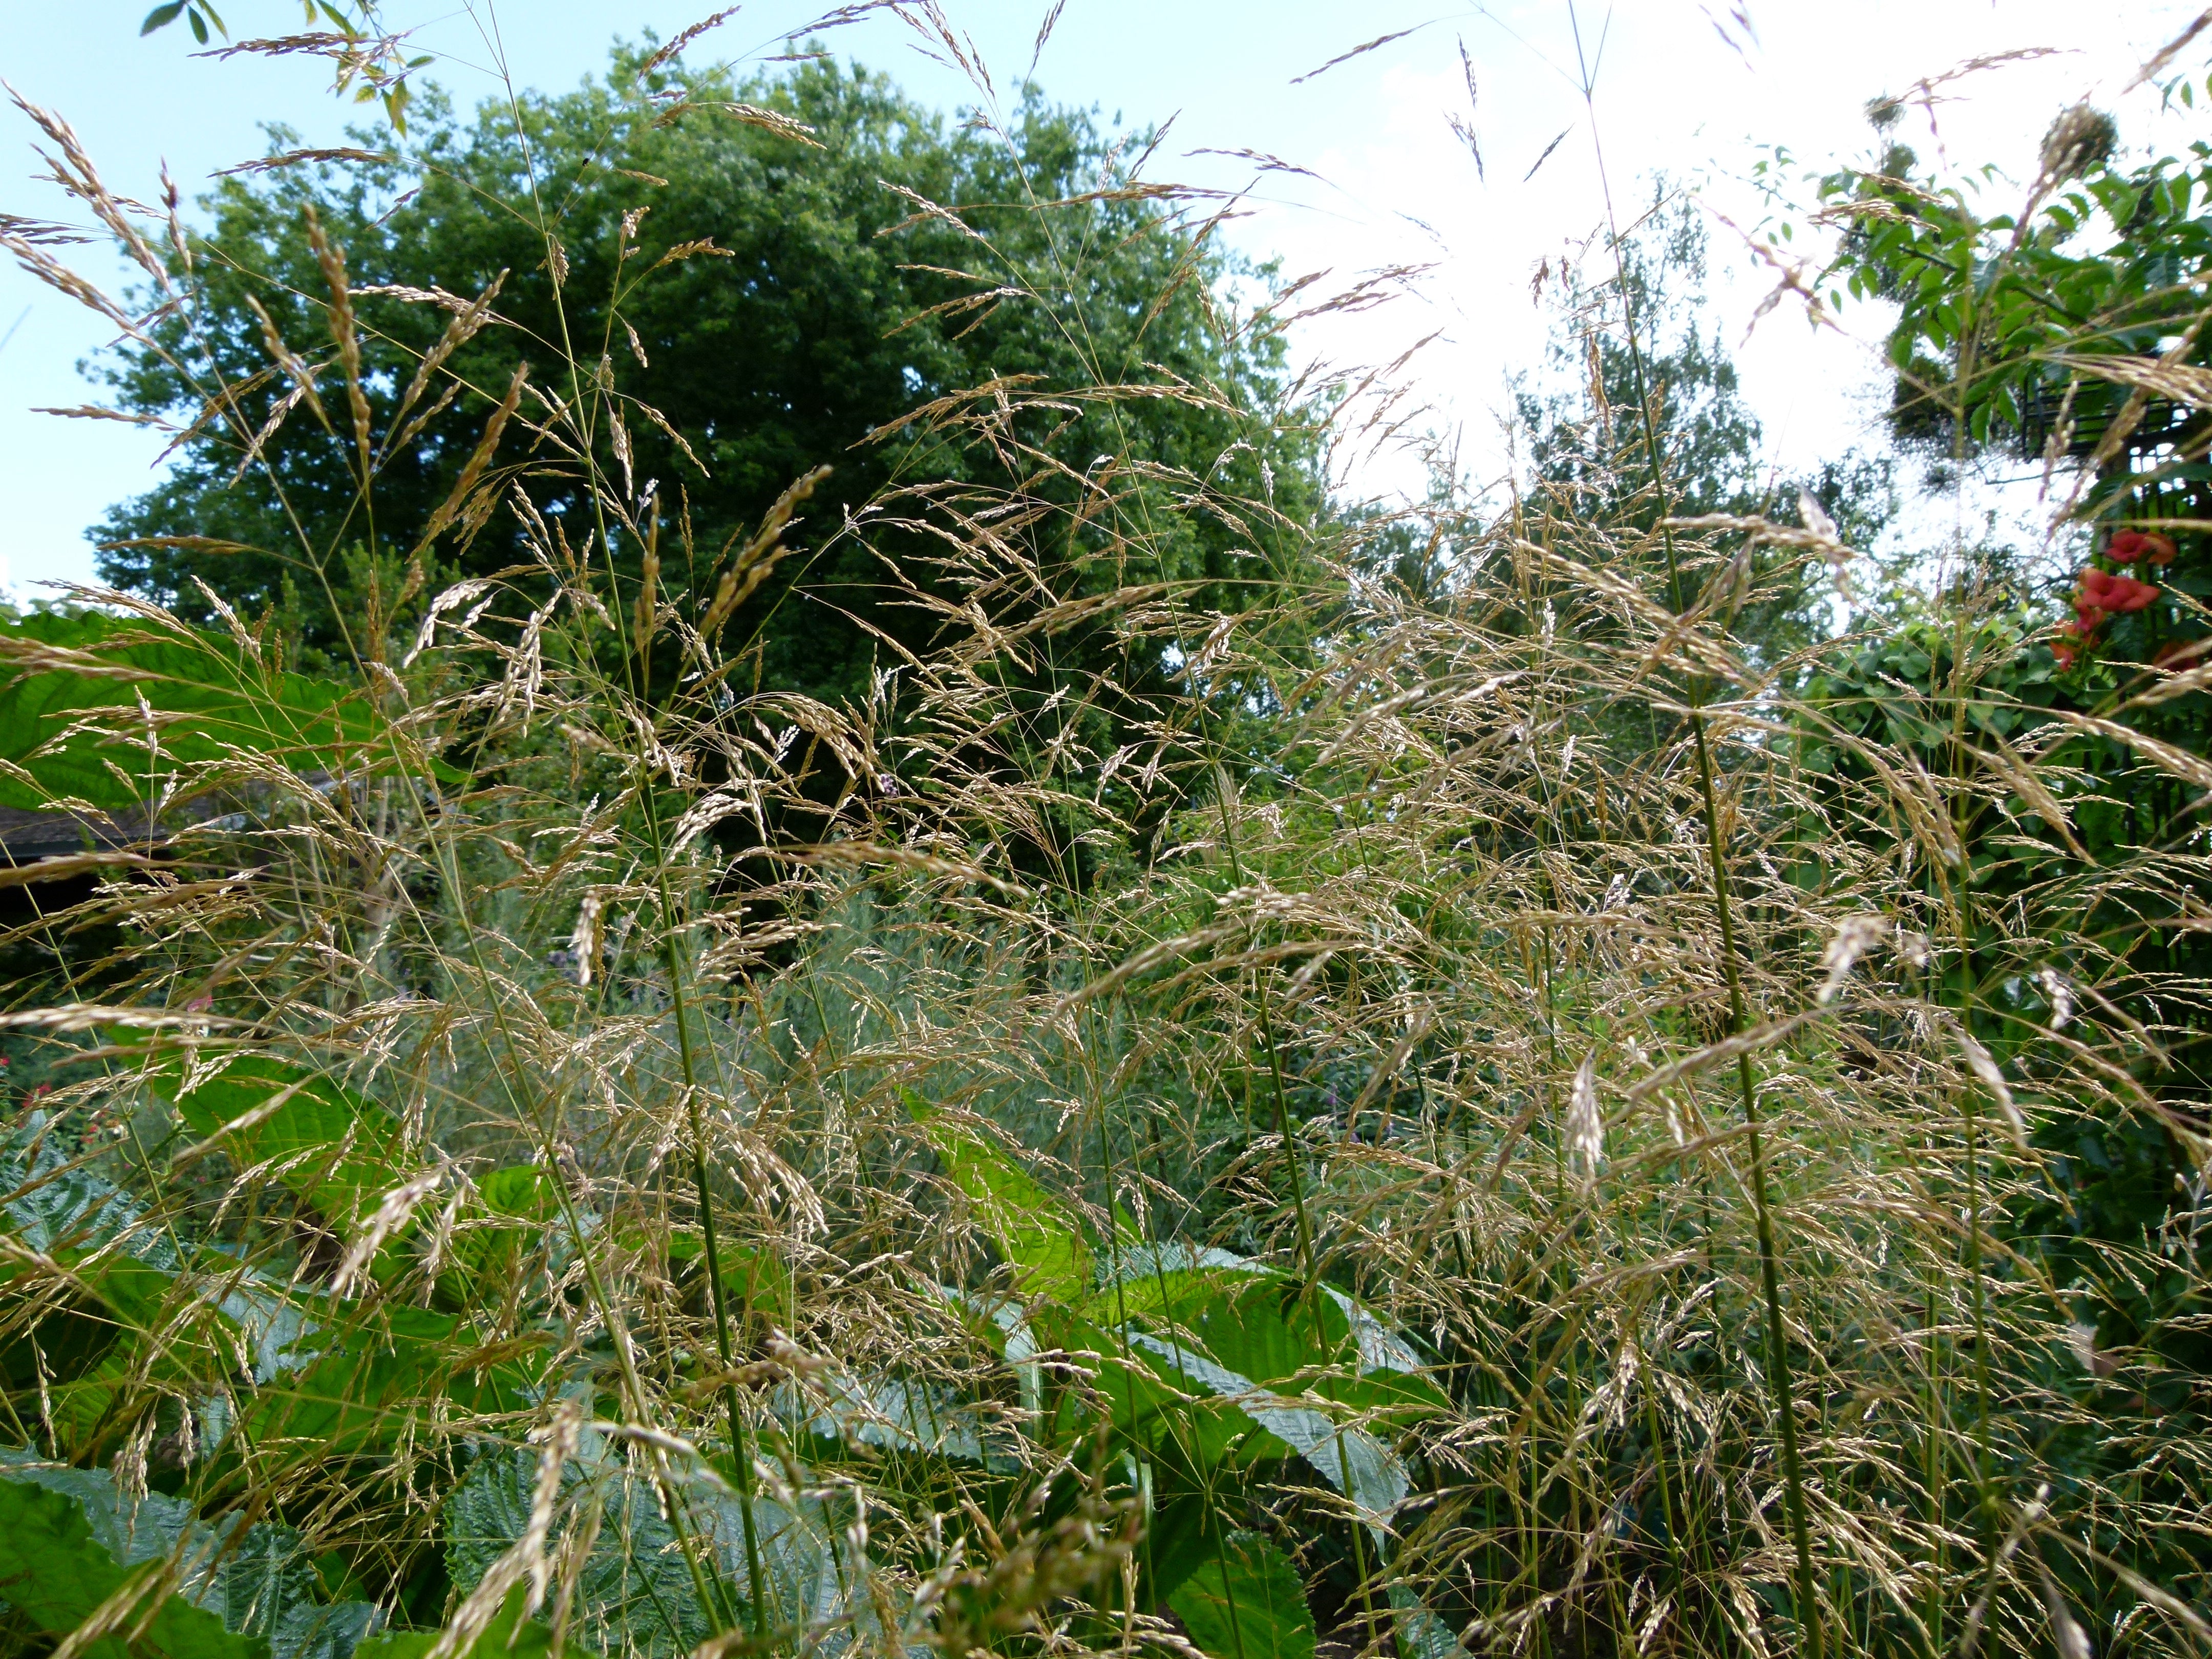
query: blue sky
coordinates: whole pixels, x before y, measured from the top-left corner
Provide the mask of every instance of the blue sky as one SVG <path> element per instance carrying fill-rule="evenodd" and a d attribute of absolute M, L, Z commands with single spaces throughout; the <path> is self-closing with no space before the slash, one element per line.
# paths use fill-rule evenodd
<path fill-rule="evenodd" d="M 1530 273 L 1589 235 L 1603 214 L 1589 124 L 1571 78 L 1575 46 L 1566 0 L 1499 0 L 1489 5 L 1395 0 L 1066 0 L 1036 70 L 1048 94 L 1136 125 L 1175 120 L 1158 173 L 1252 191 L 1234 235 L 1248 250 L 1342 284 L 1381 267 L 1406 268 L 1396 303 L 1308 329 L 1299 348 L 1331 362 L 1379 362 L 1430 341 L 1400 377 L 1425 428 L 1461 430 L 1462 458 L 1479 476 L 1504 462 L 1497 420 L 1510 375 L 1540 356 L 1543 321 L 1528 296 Z M 1741 181 L 1765 143 L 1820 161 L 1863 146 L 1864 101 L 1979 54 L 2040 45 L 2059 52 L 1952 82 L 1919 146 L 2032 172 L 2034 139 L 2056 108 L 2086 90 L 2118 110 L 2126 139 L 2172 144 L 2197 135 L 2120 88 L 2138 64 L 2196 13 L 2196 0 L 2088 8 L 2044 0 L 1858 0 L 1841 8 L 1773 0 L 1583 0 L 1576 15 L 1600 64 L 1597 118 L 1617 194 L 1655 168 L 1686 181 L 1712 211 L 1749 229 L 1760 205 Z M 313 143 L 333 143 L 361 113 L 336 104 L 311 63 L 196 59 L 182 28 L 138 39 L 143 0 L 14 1 L 0 71 L 21 95 L 65 116 L 118 192 L 151 200 L 164 159 L 189 196 L 217 168 L 262 153 L 261 122 L 282 120 Z M 11 267 L 1 274 L 0 477 L 11 508 L 0 549 L 0 583 L 90 575 L 84 530 L 108 503 L 145 487 L 159 443 L 126 426 L 31 415 L 33 405 L 78 405 L 97 396 L 75 367 L 106 343 L 97 321 Z M 495 91 L 500 62 L 520 85 L 562 88 L 599 69 L 615 37 L 672 33 L 710 8 L 654 0 L 388 0 L 386 15 L 440 60 L 430 72 L 465 103 Z M 1785 462 L 1865 441 L 1881 375 L 1871 356 L 1883 319 L 1867 310 L 1840 336 L 1815 336 L 1784 311 L 1762 323 L 1740 352 L 1747 386 Z M 895 16 L 881 14 L 827 38 L 842 53 L 891 70 L 914 94 L 948 108 L 980 96 Z M 1029 66 L 1048 0 L 943 0 L 1002 90 Z M 762 0 L 705 37 L 694 56 L 756 63 L 816 15 L 815 9 Z M 34 182 L 29 123 L 10 108 L 0 125 L 0 210 L 66 217 L 56 192 Z M 1715 219 L 1716 317 L 1733 344 L 1768 282 L 1720 218 Z M 298 27 L 297 0 L 228 0 L 224 15 L 240 38 Z M 1346 457 L 1350 483 L 1383 490 L 1419 476 L 1408 457 L 1391 451 Z M 1474 64 L 1482 176 L 1447 121 L 1468 107 L 1460 47 Z M 1297 78 L 1364 41 L 1402 29 L 1413 33 L 1300 84 Z M 1267 152 L 1318 174 L 1260 173 L 1237 150 Z M 119 272 L 103 250 L 84 249 L 83 268 L 108 281 Z M 1561 132 L 1567 136 L 1532 179 L 1522 175 Z"/>

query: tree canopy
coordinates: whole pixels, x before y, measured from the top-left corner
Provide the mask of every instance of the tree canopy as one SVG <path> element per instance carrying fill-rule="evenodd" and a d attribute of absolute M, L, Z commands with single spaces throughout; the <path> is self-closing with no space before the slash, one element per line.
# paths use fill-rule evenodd
<path fill-rule="evenodd" d="M 818 57 L 750 82 L 623 51 L 603 81 L 480 110 L 471 123 L 427 95 L 398 154 L 295 152 L 293 135 L 273 131 L 276 164 L 225 179 L 204 203 L 194 306 L 160 323 L 160 349 L 125 348 L 111 373 L 125 410 L 190 422 L 220 387 L 222 417 L 192 427 L 172 476 L 100 525 L 105 578 L 210 618 L 194 579 L 249 617 L 273 606 L 310 646 L 339 653 L 380 560 L 392 575 L 453 491 L 519 365 L 531 382 L 495 454 L 580 550 L 589 545 L 586 490 L 531 422 L 598 375 L 620 390 L 601 465 L 640 497 L 657 480 L 663 512 L 702 561 L 752 527 L 793 481 L 825 464 L 834 469 L 803 513 L 795 553 L 730 621 L 740 639 L 761 629 L 766 683 L 836 696 L 864 685 L 878 631 L 918 645 L 930 623 L 903 585 L 929 586 L 929 545 L 918 532 L 836 537 L 852 512 L 902 479 L 957 479 L 974 465 L 927 416 L 933 403 L 1018 374 L 1012 468 L 1048 458 L 1067 490 L 1108 456 L 1158 469 L 1162 490 L 1205 487 L 1291 508 L 1318 498 L 1312 445 L 1236 410 L 1271 406 L 1285 392 L 1282 349 L 1265 315 L 1237 317 L 1225 289 L 1239 269 L 1136 172 L 1148 153 L 1030 90 L 1007 123 L 948 122 L 909 101 L 884 76 Z M 386 443 L 366 501 L 343 443 L 286 402 L 297 390 L 272 364 L 271 339 L 313 361 L 328 335 L 329 288 L 304 222 L 311 210 L 354 285 L 371 428 L 391 434 L 411 382 L 460 307 L 496 286 L 489 325 L 454 348 L 442 367 L 468 390 L 434 410 L 410 441 Z M 1110 532 L 1066 550 L 1062 593 L 1144 581 L 1197 582 L 1213 608 L 1240 610 L 1250 573 L 1281 555 L 1265 530 L 1185 514 L 1130 568 Z M 449 528 L 428 576 L 482 574 L 526 561 L 517 532 L 505 516 Z M 637 550 L 617 534 L 594 555 L 634 570 Z M 687 573 L 664 550 L 663 588 L 682 588 Z M 242 453 L 281 415 L 249 466 Z M 404 416 L 433 407 L 435 385 Z"/>
<path fill-rule="evenodd" d="M 1650 209 L 1621 239 L 1618 270 L 1602 252 L 1587 268 L 1562 258 L 1548 295 L 1553 317 L 1543 383 L 1521 386 L 1516 407 L 1536 486 L 1592 520 L 1651 528 L 1660 514 L 1644 456 L 1637 368 L 1628 344 L 1626 316 L 1633 315 L 1643 362 L 1642 386 L 1652 402 L 1652 432 L 1662 457 L 1668 511 L 1674 515 L 1794 516 L 1801 488 L 1832 515 L 1846 544 L 1864 549 L 1881 534 L 1896 511 L 1886 460 L 1848 452 L 1800 475 L 1784 475 L 1773 462 L 1761 423 L 1742 392 L 1737 367 L 1707 303 L 1709 234 L 1701 209 L 1662 177 L 1653 180 Z M 1756 571 L 1759 593 L 1736 617 L 1736 636 L 1759 653 L 1775 659 L 1821 635 L 1828 592 L 1824 573 L 1765 549 Z"/>

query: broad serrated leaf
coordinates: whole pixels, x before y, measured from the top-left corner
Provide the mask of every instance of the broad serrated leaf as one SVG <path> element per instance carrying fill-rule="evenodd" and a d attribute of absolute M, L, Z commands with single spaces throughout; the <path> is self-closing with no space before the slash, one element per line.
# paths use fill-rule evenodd
<path fill-rule="evenodd" d="M 587 1431 L 579 1453 L 562 1468 L 556 1531 L 581 1525 L 596 1511 L 599 1531 L 577 1583 L 573 1615 L 580 1639 L 605 1653 L 632 1653 L 651 1659 L 678 1659 L 714 1632 L 716 1624 L 701 1609 L 692 1574 L 653 1482 Z M 874 1609 L 862 1601 L 848 1606 L 831 1527 L 816 1499 L 805 1498 L 797 1510 L 769 1499 L 751 1502 L 771 1627 L 831 1631 L 871 1625 Z M 443 1519 L 448 1573 L 458 1587 L 472 1587 L 527 1528 L 538 1464 L 535 1454 L 516 1449 L 484 1457 L 447 1501 Z M 704 1565 L 742 1604 L 749 1585 L 741 1499 L 696 1471 L 679 1482 L 690 1534 L 705 1548 Z"/>
<path fill-rule="evenodd" d="M 167 1565 L 177 1575 L 170 1594 L 153 1613 L 144 1638 L 129 1649 L 112 1637 L 95 1643 L 85 1651 L 108 1659 L 150 1651 L 169 1659 L 347 1659 L 378 1619 L 367 1602 L 324 1603 L 298 1534 L 264 1522 L 235 1532 L 198 1520 L 189 1504 L 155 1492 L 122 1501 L 110 1474 L 45 1463 L 28 1452 L 0 1450 L 0 1593 L 50 1636 L 73 1631 L 118 1592 Z"/>
<path fill-rule="evenodd" d="M 178 775 L 250 752 L 263 776 L 269 762 L 289 767 L 301 778 L 337 777 L 392 765 L 392 732 L 363 694 L 335 683 L 264 668 L 233 639 L 174 624 L 89 612 L 33 614 L 0 621 L 0 758 L 19 770 L 0 770 L 0 805 L 37 811 L 69 799 L 111 812 L 133 811 L 161 797 Z"/>
<path fill-rule="evenodd" d="M 1212 1659 L 1315 1659 L 1316 1638 L 1316 1625 L 1294 1565 L 1274 1544 L 1254 1533 L 1233 1532 L 1170 1593 L 1168 1602 L 1189 1632 L 1193 1643 Z"/>
<path fill-rule="evenodd" d="M 944 1164 L 947 1176 L 971 1205 L 1002 1256 L 1014 1266 L 1025 1291 L 1053 1296 L 1073 1305 L 1090 1291 L 1093 1274 L 1091 1248 L 1079 1229 L 1057 1219 L 1069 1206 L 1053 1197 L 1007 1156 L 947 1115 L 909 1094 L 906 1106 Z"/>

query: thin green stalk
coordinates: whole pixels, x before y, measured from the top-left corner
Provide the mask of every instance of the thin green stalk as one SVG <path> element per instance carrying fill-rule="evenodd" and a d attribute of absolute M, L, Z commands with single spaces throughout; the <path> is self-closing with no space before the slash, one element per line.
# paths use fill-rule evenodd
<path fill-rule="evenodd" d="M 636 758 L 640 797 L 653 860 L 672 1003 L 676 1014 L 697 1205 L 700 1210 L 709 1290 L 715 1319 L 718 1354 L 726 1373 L 733 1369 L 726 1291 L 721 1277 L 703 1120 L 698 1103 L 698 1079 L 691 1041 L 674 904 L 666 880 L 665 850 L 653 783 L 650 756 L 641 732 Z M 753 1503 L 751 1454 L 733 1383 L 726 1382 L 723 1393 L 736 1468 L 756 1638 L 764 1638 L 766 1610 Z M 556 283 L 552 297 L 577 420 L 587 454 L 592 434 L 582 424 L 588 408 L 564 299 Z M 635 623 L 620 630 L 623 666 L 635 700 L 650 714 L 650 663 L 631 649 L 634 637 L 648 647 L 653 629 L 649 611 L 641 631 Z M 531 200 L 540 234 L 553 246 L 526 131 L 509 81 L 507 92 L 516 132 L 524 148 Z M 620 600 L 603 491 L 596 487 L 587 490 L 600 549 L 607 562 L 611 596 Z M 638 599 L 649 606 L 652 596 L 641 588 Z M 647 556 L 657 562 L 657 545 Z M 652 540 L 657 543 L 657 515 Z"/>
<path fill-rule="evenodd" d="M 1736 1056 L 1738 1091 L 1746 1124 L 1769 1367 L 1779 1422 L 1787 1512 L 1796 1556 L 1796 1613 L 1812 1659 L 1821 1659 L 1824 1650 L 1823 1621 L 1817 1595 L 1763 1140 L 1754 1078 L 1747 1051 Z M 1643 430 L 1644 454 L 1657 507 L 1673 611 L 1680 617 L 1686 608 L 1665 477 L 1624 258 L 1596 128 L 1594 83 L 1582 46 L 1578 22 L 1571 0 L 1569 9 L 1583 74 L 1582 88 L 1589 115 L 1624 311 L 1626 340 Z M 1721 934 L 1723 967 L 1729 998 L 1726 1036 L 1735 1036 L 1747 1027 L 1741 956 L 1704 706 L 1703 677 L 1693 675 L 1686 690 L 1706 836 L 1709 871 Z"/>
<path fill-rule="evenodd" d="M 1317 1341 L 1322 1330 L 1312 1229 L 1304 1186 L 1302 1164 L 1290 1121 L 1286 1090 L 1270 1006 L 1255 970 L 1255 999 L 1261 1038 L 1272 1085 L 1276 1132 L 1285 1157 L 1294 1205 L 1300 1273 Z M 1354 1513 L 1351 1528 L 1356 1573 L 1370 1644 L 1379 1640 L 1364 1528 L 1358 1500 L 1352 1492 L 1347 1452 L 1340 1432 L 1338 1440 L 1341 1486 Z M 1230 800 L 1231 781 L 1216 750 L 1217 803 L 1233 881 L 1241 888 L 1245 881 Z M 1200 686 L 1201 709 L 1206 689 Z M 1357 1339 L 1353 1338 L 1356 1366 Z"/>
<path fill-rule="evenodd" d="M 708 1135 L 700 1103 L 701 1091 L 685 988 L 685 970 L 677 930 L 677 906 L 667 879 L 665 842 L 647 757 L 639 756 L 640 797 L 654 866 L 656 893 L 661 914 L 662 953 L 676 1024 L 696 1199 L 699 1212 L 718 1358 L 726 1376 L 721 1390 L 737 1475 L 742 1528 L 746 1556 L 753 1632 L 757 1638 L 766 1636 L 765 1579 L 762 1568 L 753 1499 L 754 1474 L 751 1442 L 734 1382 L 726 1379 L 735 1367 L 726 1290 L 722 1276 L 717 1222 L 712 1196 Z M 637 674 L 641 679 L 649 665 L 639 665 Z"/>
<path fill-rule="evenodd" d="M 1923 1464 L 1929 1538 L 1929 1557 L 1925 1616 L 1927 1650 L 1930 1659 L 1942 1651 L 1944 1544 L 1942 1533 L 1945 1510 L 1942 1486 L 1942 1443 L 1945 1413 L 1942 1407 L 1938 1291 L 1930 1260 L 1930 1279 L 1926 1295 L 1927 1325 L 1925 1425 Z"/>
<path fill-rule="evenodd" d="M 1984 1267 L 1979 1084 L 1970 1079 L 1963 1088 L 1967 1188 L 1966 1234 L 1964 1267 L 1970 1282 L 1976 1418 L 1972 1463 L 1981 1547 L 1985 1570 L 1993 1585 L 1997 1565 L 1999 1515 L 1991 1475 L 1990 1393 Z M 1962 607 L 1954 611 L 1951 671 L 1953 714 L 1948 755 L 1954 770 L 1950 823 L 1954 842 L 1962 851 L 1968 844 L 1969 823 L 1963 785 L 1971 763 L 1966 737 L 1967 643 L 1966 615 Z M 1927 860 L 1933 878 L 1940 880 L 1952 920 L 1959 953 L 1957 1013 L 1963 1029 L 1971 1018 L 1975 999 L 1970 865 L 1960 869 L 1957 881 L 1943 874 L 1938 860 Z"/>

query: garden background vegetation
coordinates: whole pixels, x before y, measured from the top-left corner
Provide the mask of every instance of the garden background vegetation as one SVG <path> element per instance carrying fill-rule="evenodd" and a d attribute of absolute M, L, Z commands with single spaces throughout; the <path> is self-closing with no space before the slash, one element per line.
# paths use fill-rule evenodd
<path fill-rule="evenodd" d="M 68 218 L 0 220 L 0 246 L 118 328 L 113 412 L 172 432 L 179 465 L 104 526 L 106 580 L 0 629 L 0 807 L 82 845 L 8 866 L 0 1272 L 0 1647 L 63 1659 L 445 1659 L 461 1653 L 1376 1655 L 2197 1653 L 2206 1623 L 2207 858 L 2212 149 L 2136 163 L 2095 110 L 2059 112 L 2027 185 L 1923 168 L 1877 99 L 1872 160 L 1778 190 L 1778 210 L 1841 232 L 1791 303 L 1895 302 L 1896 451 L 1778 481 L 1694 294 L 1705 255 L 1696 214 L 1662 180 L 1632 232 L 1611 219 L 1554 298 L 1571 391 L 1522 400 L 1523 475 L 1395 507 L 1343 500 L 1329 459 L 1382 418 L 1363 377 L 1299 378 L 1288 331 L 1336 295 L 1219 252 L 1223 199 L 1157 180 L 1155 145 L 988 80 L 956 125 L 823 54 L 744 83 L 648 45 L 570 95 L 515 94 L 462 121 L 348 11 L 270 50 L 325 52 L 386 118 L 344 153 L 276 147 L 192 212 L 112 192 L 60 117 L 27 105 Z M 1905 492 L 2006 453 L 2039 459 L 2073 575 L 2056 592 L 1967 538 L 1868 556 Z M 108 297 L 65 264 L 85 235 L 117 242 L 141 286 Z M 2212 95 L 2187 36 L 2144 72 L 2172 102 Z M 963 64 L 962 37 L 921 4 L 910 18 Z"/>

